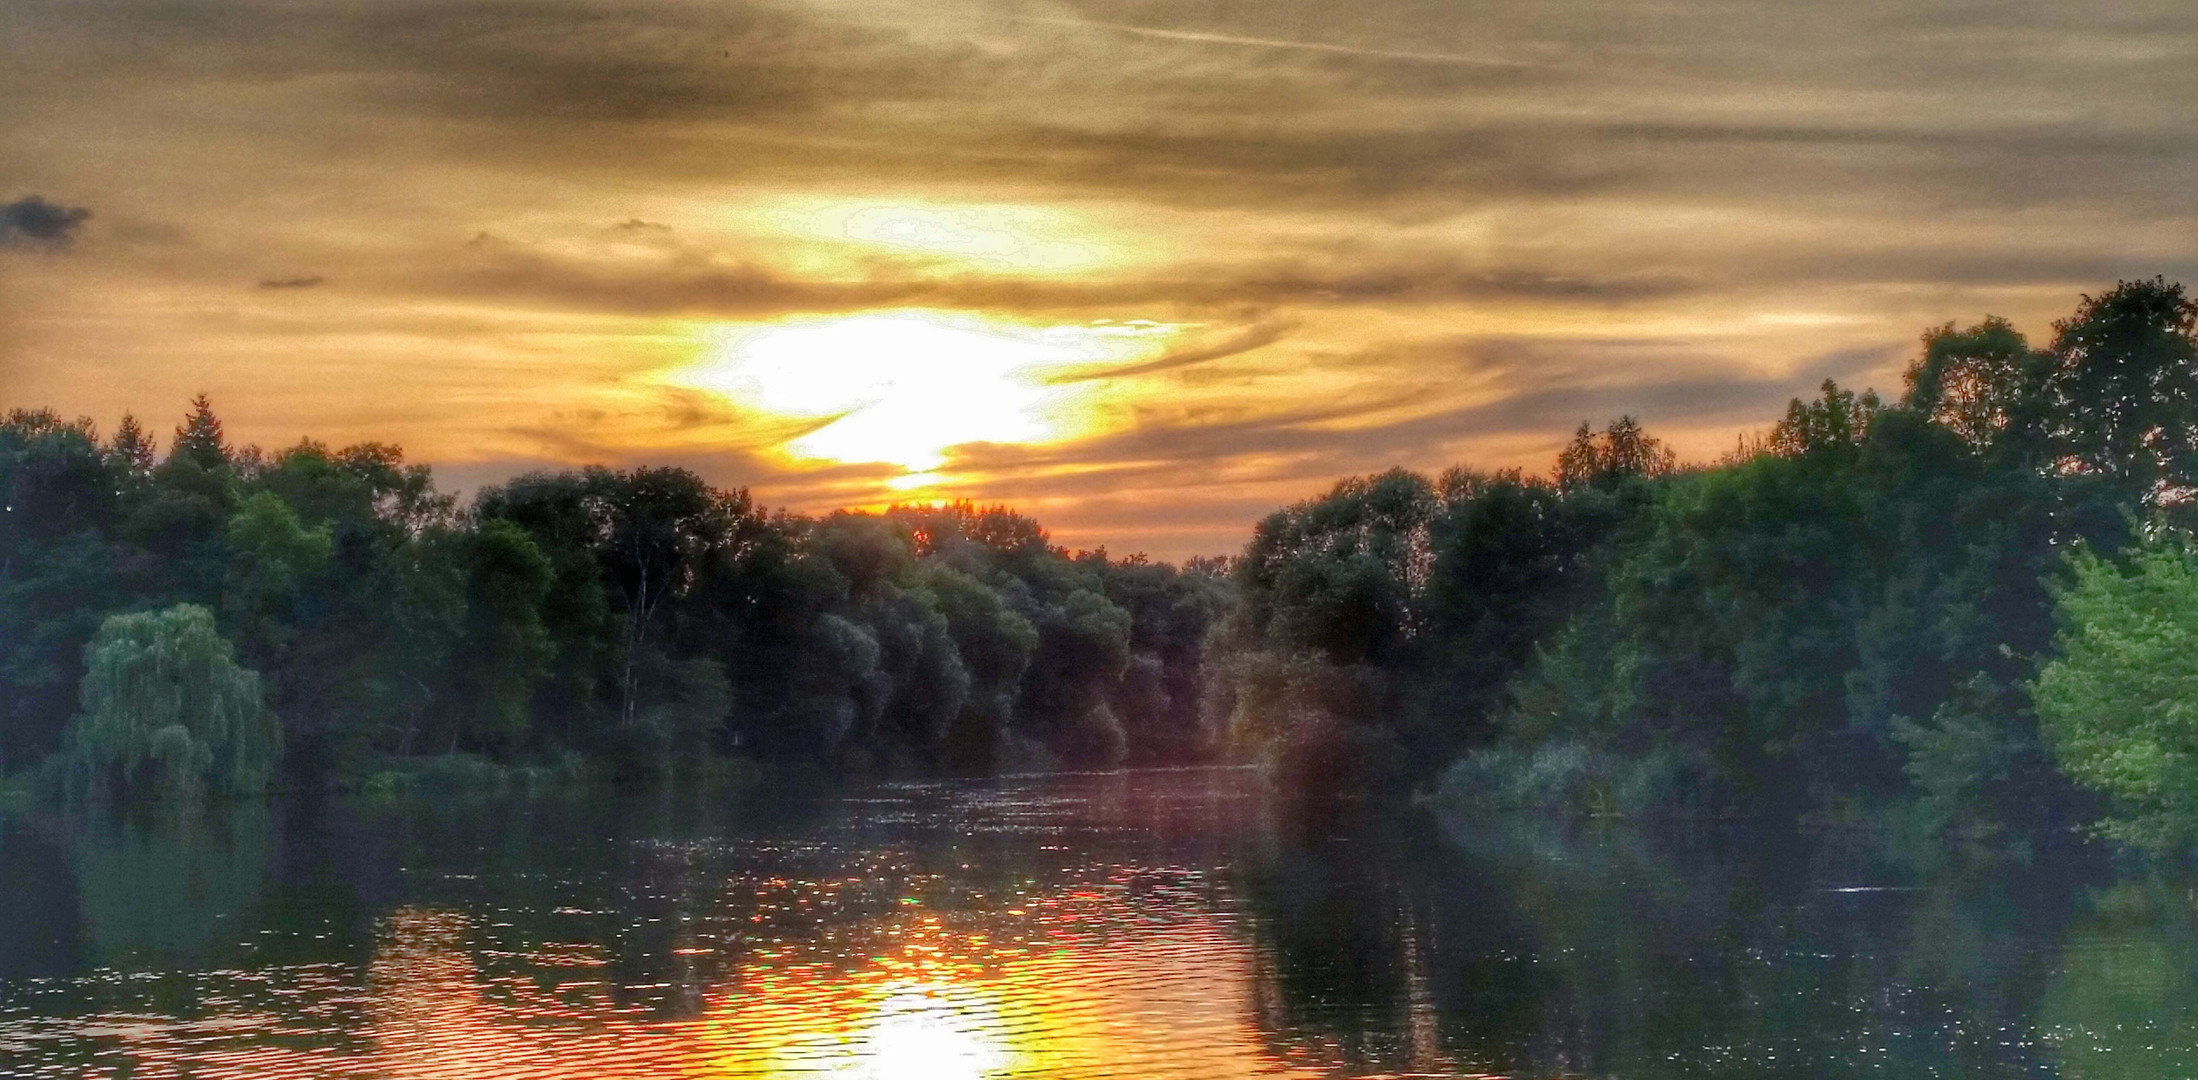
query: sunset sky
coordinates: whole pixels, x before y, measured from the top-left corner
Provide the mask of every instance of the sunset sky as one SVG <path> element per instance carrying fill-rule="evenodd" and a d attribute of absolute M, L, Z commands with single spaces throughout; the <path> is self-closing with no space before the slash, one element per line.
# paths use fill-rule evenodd
<path fill-rule="evenodd" d="M 0 406 L 49 406 L 111 426 L 127 408 L 165 435 L 194 391 L 208 391 L 239 442 L 393 440 L 461 488 L 547 465 L 676 463 L 798 511 L 955 497 L 1015 504 L 1070 544 L 1172 557 L 1237 549 L 1253 520 L 1346 474 L 1398 465 L 1544 468 L 1575 424 L 1632 411 L 1689 457 L 1711 457 L 1826 377 L 1891 392 L 1926 326 L 2002 313 L 2033 335 L 2119 275 L 2198 279 L 2198 5 L 2176 2 L 1474 2 L 1431 0 L 1075 3 L 1009 0 L 5 0 L 0 5 Z"/>

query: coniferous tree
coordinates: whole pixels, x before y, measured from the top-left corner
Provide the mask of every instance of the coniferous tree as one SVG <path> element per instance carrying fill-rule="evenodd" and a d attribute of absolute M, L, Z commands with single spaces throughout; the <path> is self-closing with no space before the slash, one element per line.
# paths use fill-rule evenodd
<path fill-rule="evenodd" d="M 110 443 L 110 452 L 132 474 L 143 474 L 151 471 L 155 460 L 155 448 L 153 439 L 132 413 L 125 413 Z"/>
<path fill-rule="evenodd" d="M 176 430 L 170 453 L 170 460 L 188 460 L 203 469 L 213 470 L 231 462 L 231 450 L 226 440 L 222 423 L 213 412 L 207 394 L 201 393 L 193 397 L 190 414 Z"/>

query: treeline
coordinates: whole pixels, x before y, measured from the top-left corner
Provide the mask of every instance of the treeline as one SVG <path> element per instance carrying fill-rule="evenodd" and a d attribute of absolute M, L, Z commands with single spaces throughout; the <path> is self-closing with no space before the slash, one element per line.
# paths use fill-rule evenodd
<path fill-rule="evenodd" d="M 1579 432 L 1548 478 L 1454 470 L 1434 480 L 1402 470 L 1351 482 L 1262 521 L 1233 576 L 1242 604 L 1219 633 L 1228 646 L 1220 675 L 1231 726 L 1308 784 L 1434 785 L 1455 802 L 1607 813 L 1779 811 L 1842 818 L 1897 813 L 1941 834 L 2024 845 L 2106 817 L 2110 834 L 2159 846 L 2189 842 L 2198 826 L 2198 565 L 2182 540 L 2198 491 L 2198 309 L 2178 285 L 2152 279 L 2087 298 L 2040 349 L 2000 319 L 1929 331 L 1894 403 L 1831 384 L 1715 465 L 1683 468 L 1631 419 Z"/>
<path fill-rule="evenodd" d="M 344 784 L 391 760 L 453 754 L 501 763 L 587 762 L 624 776 L 740 759 L 805 763 L 851 773 L 983 773 L 1016 768 L 1179 762 L 1210 754 L 1214 737 L 1199 721 L 1208 625 L 1227 607 L 1227 586 L 1213 565 L 1176 566 L 1062 550 L 1035 522 L 1004 509 L 958 504 L 812 517 L 772 512 L 677 468 L 534 473 L 482 491 L 464 507 L 391 446 L 233 448 L 202 396 L 162 452 L 134 418 L 103 439 L 91 421 L 17 410 L 0 427 L 0 777 L 36 769 L 49 786 L 75 793 Z"/>
<path fill-rule="evenodd" d="M 391 446 L 232 448 L 202 397 L 161 452 L 130 418 L 109 435 L 46 411 L 9 413 L 0 428 L 0 771 L 71 793 L 344 784 L 394 762 L 435 759 L 596 768 L 626 777 L 754 759 L 871 776 L 1176 763 L 1253 753 L 1297 792 L 1376 796 L 1434 790 L 1457 802 L 1605 814 L 1778 812 L 1844 818 L 1893 814 L 1944 835 L 2021 845 L 2100 822 L 2113 838 L 2165 849 L 2198 837 L 2198 559 L 2188 538 L 2198 495 L 2198 311 L 2179 286 L 2155 278 L 2085 299 L 2039 348 L 2002 320 L 1930 330 L 1895 402 L 1831 384 L 1714 465 L 1687 467 L 1631 418 L 1578 431 L 1547 477 L 1454 469 L 1433 479 L 1401 470 L 1350 481 L 1261 521 L 1240 557 L 1174 566 L 1061 550 L 1027 517 L 963 504 L 812 517 L 773 512 L 676 468 L 535 473 L 483 491 L 463 507 Z"/>

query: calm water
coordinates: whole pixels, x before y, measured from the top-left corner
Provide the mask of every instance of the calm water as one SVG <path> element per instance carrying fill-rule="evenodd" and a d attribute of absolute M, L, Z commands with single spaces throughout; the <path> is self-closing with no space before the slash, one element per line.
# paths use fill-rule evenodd
<path fill-rule="evenodd" d="M 2198 1076 L 2198 943 L 2188 897 L 2172 889 L 2024 869 L 1930 873 L 1861 842 L 1723 833 L 1570 832 L 1535 822 L 1312 821 L 1278 811 L 1246 773 L 1213 770 L 884 788 L 853 797 L 723 799 L 669 790 L 642 798 L 243 809 L 202 824 L 0 823 L 0 1075 L 180 1077 L 850 1077 L 968 1080 L 985 1077 L 1767 1076 Z"/>

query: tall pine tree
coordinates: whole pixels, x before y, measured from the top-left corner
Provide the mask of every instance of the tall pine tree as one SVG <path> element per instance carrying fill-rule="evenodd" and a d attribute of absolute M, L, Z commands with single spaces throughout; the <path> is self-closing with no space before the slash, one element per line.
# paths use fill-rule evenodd
<path fill-rule="evenodd" d="M 169 460 L 187 460 L 208 471 L 230 464 L 231 457 L 220 420 L 213 413 L 208 396 L 202 392 L 193 397 L 191 413 L 176 430 Z"/>
<path fill-rule="evenodd" d="M 133 414 L 125 413 L 110 443 L 110 453 L 133 473 L 148 473 L 154 465 L 155 446 L 153 440 Z"/>

